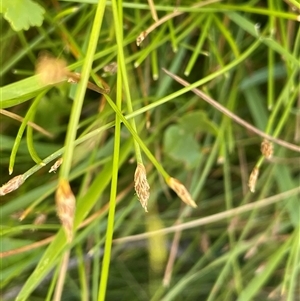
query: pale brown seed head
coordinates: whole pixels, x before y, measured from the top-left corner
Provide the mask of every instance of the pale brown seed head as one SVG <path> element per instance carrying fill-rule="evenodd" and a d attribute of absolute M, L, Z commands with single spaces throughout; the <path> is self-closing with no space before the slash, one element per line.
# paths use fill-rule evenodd
<path fill-rule="evenodd" d="M 113 62 L 103 67 L 104 72 L 110 73 L 111 74 L 115 74 L 117 72 L 118 68 L 117 62 Z"/>
<path fill-rule="evenodd" d="M 196 208 L 197 206 L 197 205 L 186 188 L 180 181 L 176 179 L 171 177 L 168 182 L 169 187 L 173 189 L 182 201 L 189 205 L 190 206 Z"/>
<path fill-rule="evenodd" d="M 262 143 L 261 144 L 261 151 L 263 155 L 266 159 L 270 159 L 272 157 L 273 153 L 273 144 L 269 141 L 265 139 L 264 139 Z"/>
<path fill-rule="evenodd" d="M 259 174 L 259 170 L 258 167 L 254 167 L 250 175 L 248 183 L 248 186 L 251 192 L 253 193 L 255 192 L 255 188 L 257 180 Z"/>
<path fill-rule="evenodd" d="M 72 241 L 73 237 L 73 227 L 76 205 L 76 200 L 74 195 L 73 194 L 68 181 L 62 179 L 59 183 L 58 188 L 57 188 L 55 197 L 57 209 L 57 214 L 60 219 L 66 234 L 68 242 L 70 243 Z"/>
<path fill-rule="evenodd" d="M 62 59 L 60 59 L 54 58 L 47 54 L 42 54 L 38 59 L 36 66 L 36 73 L 37 75 L 38 73 L 41 84 L 45 85 L 49 85 L 61 82 L 65 80 L 66 80 L 67 75 L 68 73 L 67 66 L 66 62 Z"/>
<path fill-rule="evenodd" d="M 146 31 L 144 31 L 137 37 L 136 42 L 137 46 L 141 46 L 140 45 L 144 40 L 148 34 L 148 32 Z"/>
<path fill-rule="evenodd" d="M 135 171 L 134 178 L 134 184 L 135 190 L 141 204 L 145 211 L 146 212 L 148 212 L 147 209 L 148 200 L 150 196 L 150 187 L 147 180 L 146 175 L 146 171 L 144 165 L 140 163 L 138 163 Z"/>
<path fill-rule="evenodd" d="M 33 223 L 35 225 L 40 225 L 44 224 L 47 218 L 47 215 L 43 213 L 39 213 L 36 217 Z"/>
<path fill-rule="evenodd" d="M 0 188 L 0 196 L 3 195 L 5 195 L 17 189 L 23 184 L 26 179 L 24 175 L 23 174 L 21 175 L 16 176 L 10 180 L 5 184 L 1 187 Z"/>
<path fill-rule="evenodd" d="M 36 226 L 41 225 L 45 223 L 47 218 L 47 215 L 43 213 L 39 213 L 34 220 L 33 224 Z M 32 227 L 32 231 L 34 231 L 37 229 L 33 228 Z"/>

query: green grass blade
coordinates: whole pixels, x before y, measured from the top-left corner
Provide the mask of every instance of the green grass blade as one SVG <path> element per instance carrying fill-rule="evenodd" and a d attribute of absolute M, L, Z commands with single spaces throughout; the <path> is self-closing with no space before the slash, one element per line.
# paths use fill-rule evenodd
<path fill-rule="evenodd" d="M 286 253 L 290 248 L 291 243 L 293 239 L 293 235 L 291 237 L 287 239 L 285 243 L 281 245 L 279 249 L 275 250 L 274 254 L 271 256 L 265 266 L 263 271 L 255 277 L 248 284 L 242 292 L 238 297 L 237 301 L 248 301 L 253 300 L 257 294 L 259 290 L 268 279 L 277 266 L 283 259 L 285 257 Z M 298 232 L 296 231 L 295 230 L 294 235 Z"/>

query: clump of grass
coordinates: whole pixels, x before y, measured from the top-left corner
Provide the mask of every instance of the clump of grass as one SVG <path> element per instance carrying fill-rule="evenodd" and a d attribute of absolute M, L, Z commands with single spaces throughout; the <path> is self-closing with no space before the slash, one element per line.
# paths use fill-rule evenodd
<path fill-rule="evenodd" d="M 128 3 L 120 1 L 86 3 L 77 1 L 43 2 L 44 21 L 41 26 L 17 33 L 2 20 L 3 27 L 7 30 L 1 41 L 2 64 L 1 75 L 3 86 L 0 92 L 1 134 L 1 217 L 2 231 L 1 258 L 8 258 L 2 262 L 1 299 L 86 300 L 232 300 L 296 300 L 299 294 L 299 166 L 299 80 L 300 30 L 296 2 L 260 1 L 245 1 L 242 5 L 216 1 L 206 1 L 193 5 L 184 1 L 175 8 L 173 3 Z M 50 52 L 53 57 L 38 55 Z"/>

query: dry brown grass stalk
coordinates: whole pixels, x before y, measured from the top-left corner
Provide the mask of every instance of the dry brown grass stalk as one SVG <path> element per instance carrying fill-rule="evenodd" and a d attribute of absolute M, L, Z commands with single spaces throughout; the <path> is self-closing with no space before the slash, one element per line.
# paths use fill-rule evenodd
<path fill-rule="evenodd" d="M 229 110 L 223 106 L 218 102 L 200 90 L 196 88 L 191 88 L 190 90 L 207 102 L 209 104 L 230 118 L 234 121 L 242 126 L 248 130 L 272 142 L 294 151 L 300 152 L 300 148 L 299 146 L 277 138 L 265 133 L 247 122 Z M 180 77 L 167 70 L 164 68 L 162 68 L 163 71 L 179 83 L 186 87 L 190 86 L 191 84 Z"/>

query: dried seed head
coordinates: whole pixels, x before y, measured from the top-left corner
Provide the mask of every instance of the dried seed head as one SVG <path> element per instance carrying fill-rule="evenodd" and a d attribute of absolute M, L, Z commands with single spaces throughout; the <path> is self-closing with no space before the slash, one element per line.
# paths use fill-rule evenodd
<path fill-rule="evenodd" d="M 266 263 L 264 262 L 262 263 L 261 263 L 255 271 L 255 274 L 259 275 L 260 274 L 266 269 Z"/>
<path fill-rule="evenodd" d="M 257 251 L 257 246 L 255 245 L 249 249 L 244 256 L 245 261 L 246 260 L 252 258 L 255 254 L 256 256 L 258 249 Z"/>
<path fill-rule="evenodd" d="M 258 167 L 254 167 L 250 175 L 248 183 L 248 186 L 251 192 L 253 193 L 255 192 L 255 188 L 257 180 L 259 174 L 259 170 Z"/>
<path fill-rule="evenodd" d="M 63 162 L 63 158 L 62 157 L 58 159 L 51 167 L 49 171 L 49 173 L 54 172 L 58 171 L 57 170 Z"/>
<path fill-rule="evenodd" d="M 115 74 L 117 71 L 118 67 L 117 62 L 113 62 L 103 67 L 104 72 L 112 74 Z"/>
<path fill-rule="evenodd" d="M 261 144 L 261 151 L 263 155 L 266 159 L 270 159 L 272 157 L 273 153 L 273 144 L 269 141 L 265 139 L 264 139 L 262 143 Z"/>
<path fill-rule="evenodd" d="M 45 85 L 49 85 L 61 82 L 65 80 L 68 72 L 66 63 L 63 59 L 59 59 L 51 57 L 49 54 L 42 54 L 38 59 L 38 61 L 36 67 L 36 74 L 38 74 L 40 78 L 41 83 Z"/>
<path fill-rule="evenodd" d="M 148 33 L 147 31 L 144 31 L 137 37 L 136 42 L 137 46 L 141 46 L 140 45 L 146 37 L 147 37 Z"/>
<path fill-rule="evenodd" d="M 186 188 L 180 181 L 176 179 L 171 177 L 168 182 L 169 187 L 173 189 L 177 194 L 181 200 L 190 206 L 196 208 L 197 206 L 195 202 L 192 198 L 190 194 Z"/>
<path fill-rule="evenodd" d="M 147 180 L 146 175 L 146 171 L 144 165 L 140 163 L 138 163 L 135 171 L 134 178 L 134 184 L 135 190 L 141 204 L 145 211 L 146 212 L 148 212 L 147 209 L 148 200 L 150 195 L 150 187 Z"/>
<path fill-rule="evenodd" d="M 1 187 L 0 188 L 0 196 L 5 195 L 17 189 L 24 183 L 26 179 L 24 175 L 23 174 L 21 175 L 16 176 L 10 180 L 5 184 Z"/>
<path fill-rule="evenodd" d="M 58 215 L 60 219 L 66 234 L 68 242 L 71 242 L 73 237 L 73 225 L 75 213 L 76 203 L 76 201 L 69 184 L 66 180 L 61 180 L 57 189 L 55 197 L 57 209 L 57 215 Z"/>
<path fill-rule="evenodd" d="M 44 224 L 47 218 L 47 215 L 43 213 L 39 213 L 36 217 L 33 223 L 35 225 L 40 225 Z"/>
<path fill-rule="evenodd" d="M 39 213 L 36 217 L 33 223 L 33 224 L 37 226 L 37 225 L 41 225 L 44 224 L 47 218 L 47 215 L 43 213 Z M 32 231 L 34 231 L 37 229 L 33 228 L 32 227 Z"/>

